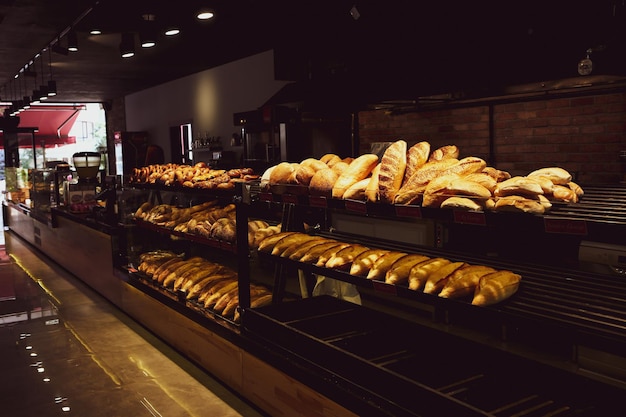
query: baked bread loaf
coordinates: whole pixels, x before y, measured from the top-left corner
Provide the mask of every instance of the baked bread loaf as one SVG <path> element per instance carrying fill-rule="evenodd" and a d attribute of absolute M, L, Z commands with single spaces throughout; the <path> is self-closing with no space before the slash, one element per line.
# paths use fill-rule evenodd
<path fill-rule="evenodd" d="M 540 194 L 543 194 L 544 192 L 540 184 L 535 180 L 521 176 L 516 176 L 497 184 L 493 194 L 497 197 L 502 197 L 512 195 L 518 195 L 531 197 L 533 198 Z"/>
<path fill-rule="evenodd" d="M 328 168 L 328 165 L 322 161 L 318 159 L 314 158 L 307 158 L 300 162 L 300 166 L 304 166 L 312 168 L 315 172 L 321 169 Z"/>
<path fill-rule="evenodd" d="M 385 282 L 389 284 L 402 284 L 407 282 L 411 269 L 416 265 L 430 259 L 429 257 L 419 254 L 408 254 L 401 257 L 393 263 L 385 275 Z"/>
<path fill-rule="evenodd" d="M 296 184 L 295 172 L 299 164 L 287 162 L 281 162 L 272 169 L 270 173 L 269 183 L 270 185 L 283 184 Z"/>
<path fill-rule="evenodd" d="M 560 185 L 564 185 L 572 181 L 572 177 L 570 173 L 566 170 L 560 167 L 546 167 L 531 172 L 526 176 L 530 177 L 537 176 L 541 176 L 549 178 L 554 184 Z"/>
<path fill-rule="evenodd" d="M 475 173 L 469 174 L 463 177 L 465 180 L 477 182 L 487 189 L 492 193 L 493 193 L 497 185 L 497 180 L 488 174 L 484 172 L 479 172 Z"/>
<path fill-rule="evenodd" d="M 349 199 L 363 201 L 367 200 L 366 193 L 366 189 L 370 182 L 372 178 L 367 178 L 362 180 L 355 183 L 348 188 L 343 195 L 342 199 Z"/>
<path fill-rule="evenodd" d="M 356 256 L 350 268 L 350 274 L 357 276 L 366 276 L 379 258 L 389 252 L 388 250 L 373 248 L 374 249 L 367 250 Z"/>
<path fill-rule="evenodd" d="M 378 183 L 379 183 L 379 202 L 389 204 L 393 203 L 395 197 L 402 184 L 407 163 L 407 143 L 403 140 L 397 140 L 387 147 L 381 159 L 380 164 Z"/>
<path fill-rule="evenodd" d="M 535 214 L 543 214 L 545 211 L 545 207 L 539 199 L 539 198 L 534 199 L 518 195 L 508 195 L 510 196 L 500 197 L 495 200 L 494 210 L 501 212 L 519 212 Z"/>
<path fill-rule="evenodd" d="M 337 179 L 332 189 L 332 198 L 342 198 L 344 193 L 351 185 L 368 177 L 378 162 L 378 155 L 368 153 L 359 156 L 350 163 L 348 167 Z"/>
<path fill-rule="evenodd" d="M 554 185 L 552 192 L 552 196 L 554 200 L 570 203 L 578 202 L 578 196 L 573 189 L 566 185 Z"/>
<path fill-rule="evenodd" d="M 333 169 L 329 168 L 325 168 L 320 170 L 315 173 L 311 180 L 309 184 L 309 193 L 316 195 L 329 195 L 332 191 L 333 187 L 339 176 Z"/>
<path fill-rule="evenodd" d="M 496 271 L 494 268 L 481 265 L 470 265 L 456 270 L 449 278 L 439 294 L 439 297 L 446 298 L 458 298 L 473 295 L 476 287 L 481 277 L 488 274 Z"/>
<path fill-rule="evenodd" d="M 298 261 L 305 263 L 316 264 L 320 256 L 328 250 L 331 249 L 341 247 L 339 246 L 345 247 L 343 242 L 335 241 L 330 241 L 322 243 L 312 246 Z"/>
<path fill-rule="evenodd" d="M 384 280 L 387 272 L 391 267 L 395 261 L 404 256 L 408 253 L 397 251 L 389 251 L 381 256 L 376 260 L 371 268 L 367 274 L 367 279 Z"/>
<path fill-rule="evenodd" d="M 332 246 L 327 249 L 321 253 L 315 262 L 315 265 L 319 267 L 324 267 L 329 260 L 337 254 L 341 250 L 350 246 L 350 244 L 345 242 L 340 242 L 338 245 Z"/>
<path fill-rule="evenodd" d="M 285 254 L 285 256 L 292 260 L 297 261 L 301 260 L 311 249 L 319 245 L 324 244 L 331 242 L 337 243 L 337 241 L 321 237 L 320 239 L 313 239 L 300 245 L 299 247 L 296 247 L 294 251 L 290 254 Z"/>
<path fill-rule="evenodd" d="M 452 274 L 458 269 L 468 265 L 464 262 L 461 261 L 457 262 L 451 262 L 433 271 L 428 277 L 425 284 L 424 289 L 424 293 L 434 294 L 438 294 L 445 285 Z"/>
<path fill-rule="evenodd" d="M 310 182 L 316 171 L 312 166 L 308 165 L 299 164 L 299 165 L 294 174 L 296 182 L 299 185 L 308 186 Z"/>
<path fill-rule="evenodd" d="M 472 302 L 473 305 L 484 306 L 498 303 L 512 296 L 518 290 L 521 279 L 521 275 L 515 273 L 511 271 L 503 270 L 485 275 L 481 277 L 477 286 L 476 286 Z"/>
<path fill-rule="evenodd" d="M 440 206 L 442 208 L 447 208 L 460 210 L 479 211 L 483 209 L 483 206 L 473 199 L 467 197 L 453 196 L 454 197 L 449 197 L 442 202 Z"/>
<path fill-rule="evenodd" d="M 429 157 L 428 161 L 437 161 L 448 158 L 457 159 L 459 156 L 460 152 L 459 148 L 455 145 L 446 145 L 432 151 Z"/>
<path fill-rule="evenodd" d="M 325 267 L 327 268 L 343 270 L 348 270 L 352 264 L 355 258 L 362 253 L 370 249 L 363 245 L 357 244 L 353 244 L 340 250 L 334 254 L 331 258 L 326 261 Z"/>
<path fill-rule="evenodd" d="M 369 182 L 366 188 L 365 193 L 367 201 L 374 202 L 378 202 L 379 182 L 379 174 L 381 166 L 379 162 L 373 169 L 370 177 Z"/>
<path fill-rule="evenodd" d="M 430 143 L 426 141 L 422 141 L 415 144 L 410 147 L 407 152 L 407 156 L 406 167 L 404 176 L 403 183 L 409 179 L 415 171 L 423 166 L 428 160 L 430 153 Z"/>
<path fill-rule="evenodd" d="M 336 163 L 341 161 L 341 157 L 337 155 L 332 153 L 330 153 L 323 155 L 320 159 L 320 161 L 326 164 L 327 166 L 332 168 Z"/>
<path fill-rule="evenodd" d="M 295 233 L 297 233 L 293 231 L 285 231 L 270 235 L 262 239 L 258 244 L 257 250 L 260 252 L 265 252 L 270 253 L 277 242 L 285 237 Z"/>

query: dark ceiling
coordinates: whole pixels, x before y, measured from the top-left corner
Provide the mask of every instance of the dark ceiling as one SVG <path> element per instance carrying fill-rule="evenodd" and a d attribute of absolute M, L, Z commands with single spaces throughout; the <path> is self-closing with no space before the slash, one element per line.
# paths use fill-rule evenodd
<path fill-rule="evenodd" d="M 625 75 L 626 8 L 622 0 L 481 1 L 351 0 L 197 0 L 162 1 L 145 0 L 0 0 L 0 98 L 9 100 L 26 95 L 50 76 L 49 63 L 59 91 L 56 102 L 104 102 L 171 80 L 270 49 L 275 49 L 277 78 L 291 80 L 311 80 L 330 87 L 328 93 L 362 96 L 362 100 L 397 99 L 456 90 L 491 89 L 490 94 L 505 85 L 578 76 L 577 65 L 589 47 L 593 49 L 594 74 Z M 177 37 L 167 38 L 160 36 L 154 48 L 140 50 L 136 36 L 137 55 L 129 59 L 120 58 L 119 47 L 122 32 L 137 33 L 146 23 L 141 15 L 152 14 L 156 25 L 178 24 L 182 31 Z M 65 54 L 46 50 L 51 45 L 66 47 L 68 28 L 76 29 L 80 51 Z M 207 22 L 196 21 L 193 13 L 203 5 L 213 7 L 215 18 Z M 29 69 L 37 75 L 14 80 L 14 76 L 33 60 Z M 89 35 L 92 28 L 103 30 L 101 35 Z M 44 50 L 42 57 L 33 59 Z"/>

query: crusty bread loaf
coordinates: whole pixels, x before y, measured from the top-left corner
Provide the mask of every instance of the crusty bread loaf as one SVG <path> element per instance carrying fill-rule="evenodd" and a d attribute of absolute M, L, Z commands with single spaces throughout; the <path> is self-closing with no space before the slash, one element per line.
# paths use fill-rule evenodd
<path fill-rule="evenodd" d="M 416 265 L 430 259 L 429 257 L 419 254 L 408 254 L 401 257 L 393 263 L 385 275 L 385 282 L 389 284 L 402 284 L 408 281 L 408 277 L 411 269 Z"/>
<path fill-rule="evenodd" d="M 228 242 L 236 242 L 236 225 L 235 220 L 227 217 L 217 219 L 212 225 L 209 234 L 211 238 Z"/>
<path fill-rule="evenodd" d="M 302 166 L 306 166 L 311 168 L 315 171 L 317 171 L 321 169 L 328 168 L 328 165 L 322 161 L 318 159 L 314 158 L 307 158 L 300 162 L 301 167 Z"/>
<path fill-rule="evenodd" d="M 423 166 L 427 161 L 430 154 L 430 143 L 426 141 L 422 141 L 413 145 L 408 149 L 407 153 L 407 157 L 405 173 L 403 183 L 408 180 L 415 171 Z"/>
<path fill-rule="evenodd" d="M 368 153 L 359 156 L 353 160 L 345 171 L 339 176 L 332 189 L 332 198 L 342 198 L 344 193 L 351 185 L 368 177 L 378 162 L 378 155 Z"/>
<path fill-rule="evenodd" d="M 339 176 L 334 170 L 330 168 L 325 168 L 327 169 L 322 169 L 316 172 L 312 178 L 309 184 L 309 190 L 311 194 L 322 195 L 330 194 L 334 185 L 337 180 Z"/>
<path fill-rule="evenodd" d="M 497 185 L 496 179 L 484 172 L 479 172 L 473 173 L 467 175 L 463 177 L 465 180 L 477 182 L 487 189 L 492 193 L 495 189 Z"/>
<path fill-rule="evenodd" d="M 584 195 L 584 191 L 582 187 L 576 183 L 572 181 L 570 181 L 570 182 L 566 184 L 570 189 L 572 189 L 579 198 L 583 196 Z"/>
<path fill-rule="evenodd" d="M 408 254 L 400 251 L 390 251 L 377 258 L 372 267 L 369 271 L 367 275 L 367 279 L 385 280 L 384 279 L 387 272 L 391 267 L 395 261 L 404 256 Z"/>
<path fill-rule="evenodd" d="M 321 253 L 320 254 L 315 262 L 315 266 L 324 267 L 330 258 L 331 259 L 339 251 L 350 246 L 350 244 L 346 242 L 340 242 L 339 244 L 334 246 L 330 247 Z"/>
<path fill-rule="evenodd" d="M 458 298 L 473 295 L 476 287 L 481 277 L 488 274 L 496 271 L 494 268 L 482 265 L 469 265 L 465 267 L 457 269 L 449 278 L 439 294 L 440 297 L 445 298 Z"/>
<path fill-rule="evenodd" d="M 357 276 L 367 276 L 367 275 L 374 264 L 379 258 L 389 252 L 389 250 L 373 248 L 374 249 L 367 250 L 356 256 L 350 268 L 350 274 Z"/>
<path fill-rule="evenodd" d="M 280 252 L 280 256 L 286 258 L 290 258 L 294 253 L 302 248 L 306 245 L 312 245 L 320 242 L 326 238 L 320 237 L 322 236 L 304 234 L 305 237 L 300 241 L 299 241 L 297 245 L 292 245 L 288 247 Z"/>
<path fill-rule="evenodd" d="M 572 175 L 566 170 L 560 167 L 547 167 L 533 171 L 527 175 L 528 177 L 539 176 L 543 176 L 548 178 L 555 184 L 560 185 L 564 185 L 572 180 Z"/>
<path fill-rule="evenodd" d="M 429 157 L 428 161 L 437 161 L 449 158 L 456 159 L 459 157 L 460 152 L 459 148 L 455 145 L 445 145 L 432 151 Z"/>
<path fill-rule="evenodd" d="M 544 195 L 548 195 L 552 194 L 554 186 L 554 184 L 551 179 L 545 176 L 540 175 L 536 175 L 531 177 L 525 177 L 528 179 L 532 181 L 534 181 L 538 183 L 542 189 Z"/>
<path fill-rule="evenodd" d="M 428 278 L 433 272 L 452 262 L 446 258 L 436 257 L 415 265 L 410 269 L 408 280 L 408 285 L 409 289 L 417 291 L 423 289 Z"/>
<path fill-rule="evenodd" d="M 515 273 L 507 270 L 502 270 L 485 275 L 481 277 L 478 284 L 475 289 L 474 296 L 472 302 L 473 305 L 484 306 L 494 304 L 502 301 L 512 296 L 518 290 L 521 279 L 521 275 Z"/>
<path fill-rule="evenodd" d="M 334 241 L 330 241 L 315 245 L 308 250 L 299 260 L 300 262 L 313 264 L 317 263 L 318 260 L 321 255 L 328 250 L 338 247 L 345 247 L 343 242 Z"/>
<path fill-rule="evenodd" d="M 331 168 L 337 175 L 337 177 L 338 177 L 349 168 L 349 163 L 342 160 L 335 163 Z"/>
<path fill-rule="evenodd" d="M 294 173 L 296 181 L 298 185 L 308 186 L 316 171 L 312 166 L 300 164 Z"/>
<path fill-rule="evenodd" d="M 552 192 L 552 196 L 553 200 L 555 200 L 569 203 L 574 201 L 574 203 L 578 201 L 578 197 L 576 193 L 573 189 L 566 185 L 554 185 Z"/>
<path fill-rule="evenodd" d="M 290 184 L 295 183 L 295 171 L 298 165 L 293 163 L 287 162 L 281 162 L 272 169 L 270 173 L 269 183 L 272 185 L 281 184 Z"/>
<path fill-rule="evenodd" d="M 521 176 L 516 176 L 497 184 L 493 194 L 497 197 L 502 197 L 510 195 L 518 195 L 534 197 L 539 194 L 543 194 L 543 190 L 541 186 L 537 181 Z"/>
<path fill-rule="evenodd" d="M 343 195 L 342 199 L 349 199 L 363 201 L 367 200 L 366 193 L 366 189 L 370 182 L 371 178 L 366 178 L 362 180 L 355 183 L 348 188 Z"/>
<path fill-rule="evenodd" d="M 448 174 L 439 176 L 431 180 L 427 185 L 424 190 L 422 204 L 425 207 L 439 207 L 442 202 L 450 196 L 447 191 L 453 180 L 460 178 L 458 174 Z"/>
<path fill-rule="evenodd" d="M 271 253 L 275 244 L 281 239 L 292 234 L 297 233 L 293 231 L 285 231 L 270 235 L 262 239 L 258 244 L 257 250 L 260 252 L 264 252 Z"/>
<path fill-rule="evenodd" d="M 331 153 L 329 153 L 324 155 L 320 158 L 320 161 L 326 164 L 327 166 L 332 168 L 333 165 L 342 160 L 341 159 L 338 155 Z"/>
<path fill-rule="evenodd" d="M 310 240 L 310 241 L 303 243 L 294 249 L 296 250 L 289 254 L 285 254 L 285 256 L 292 260 L 297 261 L 301 260 L 311 249 L 318 245 L 325 244 L 331 242 L 337 243 L 335 242 L 337 241 L 322 237 L 318 237 L 320 238 Z"/>
<path fill-rule="evenodd" d="M 486 162 L 480 158 L 471 156 L 457 160 L 453 158 L 445 158 L 442 160 L 425 164 L 422 168 L 418 169 L 408 181 L 402 186 L 397 195 L 395 201 L 398 204 L 408 204 L 415 199 L 416 194 L 422 194 L 429 182 L 435 178 L 450 174 L 455 174 L 462 176 L 481 171 L 486 167 Z"/>
<path fill-rule="evenodd" d="M 331 258 L 326 261 L 325 267 L 327 268 L 343 270 L 348 270 L 352 264 L 355 258 L 362 253 L 370 249 L 364 245 L 356 244 L 352 244 L 335 253 Z"/>
<path fill-rule="evenodd" d="M 458 262 L 453 262 L 449 263 L 434 271 L 429 275 L 426 281 L 424 288 L 424 293 L 434 294 L 438 294 L 445 285 L 450 276 L 458 269 L 468 265 L 464 262 L 460 261 Z"/>
<path fill-rule="evenodd" d="M 305 233 L 297 232 L 290 235 L 284 237 L 276 242 L 273 247 L 270 253 L 276 256 L 281 256 L 284 251 L 293 246 L 297 246 L 307 241 L 311 236 Z"/>
<path fill-rule="evenodd" d="M 439 208 L 448 208 L 460 210 L 464 210 L 479 211 L 483 209 L 483 206 L 473 199 L 466 197 L 454 196 L 446 198 L 441 204 Z"/>
<path fill-rule="evenodd" d="M 390 145 L 384 152 L 380 162 L 379 179 L 379 202 L 389 204 L 393 203 L 395 196 L 402 184 L 407 163 L 407 143 L 403 140 L 397 140 Z"/>
<path fill-rule="evenodd" d="M 529 198 L 525 196 L 511 195 L 510 196 L 500 197 L 496 199 L 493 210 L 502 212 L 506 212 L 510 211 L 537 214 L 543 214 L 546 208 L 545 207 L 538 198 L 536 199 Z"/>
<path fill-rule="evenodd" d="M 378 202 L 379 180 L 379 174 L 381 165 L 379 162 L 374 168 L 369 179 L 369 182 L 366 188 L 365 193 L 367 201 L 374 202 Z"/>
<path fill-rule="evenodd" d="M 510 173 L 506 171 L 500 170 L 490 166 L 486 166 L 482 171 L 484 173 L 491 176 L 493 178 L 498 182 L 502 182 L 503 181 L 511 178 L 512 177 Z"/>

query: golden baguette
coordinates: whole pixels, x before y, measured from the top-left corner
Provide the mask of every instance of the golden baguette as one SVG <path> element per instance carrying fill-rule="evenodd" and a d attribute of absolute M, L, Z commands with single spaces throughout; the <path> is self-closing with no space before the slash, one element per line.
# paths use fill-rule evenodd
<path fill-rule="evenodd" d="M 409 273 L 408 279 L 409 283 L 409 289 L 414 290 L 419 290 L 423 288 L 428 278 L 433 272 L 442 267 L 452 262 L 444 258 L 433 258 L 423 262 L 416 265 L 412 267 Z"/>
<path fill-rule="evenodd" d="M 554 200 L 566 202 L 578 202 L 578 196 L 573 189 L 566 185 L 554 185 L 552 193 L 552 196 Z"/>
<path fill-rule="evenodd" d="M 409 273 L 414 266 L 430 259 L 429 257 L 418 254 L 408 254 L 395 261 L 385 275 L 385 282 L 389 284 L 402 284 L 408 281 Z"/>
<path fill-rule="evenodd" d="M 197 301 L 202 304 L 204 304 L 207 298 L 214 294 L 219 290 L 227 285 L 229 285 L 233 282 L 236 282 L 237 280 L 235 276 L 229 276 L 222 279 L 217 279 L 211 282 L 204 287 L 197 297 Z"/>
<path fill-rule="evenodd" d="M 251 297 L 251 301 L 250 306 L 252 308 L 260 307 L 271 303 L 273 297 L 271 293 L 265 293 L 267 294 L 263 294 L 256 297 Z"/>
<path fill-rule="evenodd" d="M 374 202 L 378 202 L 379 180 L 379 174 L 381 165 L 379 162 L 374 168 L 369 179 L 368 185 L 367 185 L 365 190 L 365 194 L 367 201 Z"/>
<path fill-rule="evenodd" d="M 333 242 L 337 243 L 337 241 L 323 237 L 319 237 L 318 239 L 314 239 L 308 242 L 304 243 L 298 247 L 296 247 L 294 251 L 286 257 L 292 260 L 296 261 L 300 261 L 302 257 L 306 255 L 311 249 L 318 245 Z"/>
<path fill-rule="evenodd" d="M 216 313 L 221 313 L 223 310 L 234 297 L 238 296 L 238 287 L 236 284 L 233 288 L 227 287 L 223 290 L 221 297 L 216 300 L 214 305 L 211 307 Z M 205 308 L 207 303 L 205 302 Z M 228 288 L 228 290 L 225 289 Z"/>
<path fill-rule="evenodd" d="M 236 279 L 236 273 L 233 271 L 224 271 L 224 272 L 213 274 L 202 279 L 193 285 L 187 290 L 186 299 L 192 299 L 198 297 L 202 292 L 207 291 L 213 285 L 221 281 L 227 280 L 231 280 Z"/>
<path fill-rule="evenodd" d="M 370 270 L 373 266 L 376 260 L 385 254 L 389 252 L 388 250 L 378 249 L 370 249 L 363 252 L 355 257 L 350 268 L 350 274 L 357 276 L 366 276 Z"/>
<path fill-rule="evenodd" d="M 172 286 L 173 287 L 175 282 L 179 277 L 184 275 L 188 271 L 196 267 L 200 263 L 205 262 L 204 260 L 200 261 L 192 260 L 188 260 L 185 264 L 178 267 L 171 271 L 163 280 L 162 285 L 166 287 Z"/>
<path fill-rule="evenodd" d="M 240 296 L 236 295 L 229 299 L 227 304 L 226 305 L 220 313 L 221 315 L 225 317 L 229 317 L 233 316 L 236 309 L 239 305 L 239 297 Z"/>
<path fill-rule="evenodd" d="M 492 193 L 493 193 L 498 183 L 496 179 L 490 175 L 486 173 L 481 171 L 481 172 L 472 173 L 462 177 L 466 180 L 476 182 L 480 184 L 487 189 Z"/>
<path fill-rule="evenodd" d="M 390 145 L 384 152 L 380 162 L 379 177 L 379 202 L 390 204 L 393 203 L 395 197 L 402 184 L 407 163 L 407 143 L 403 140 L 397 140 Z"/>
<path fill-rule="evenodd" d="M 464 262 L 452 262 L 432 272 L 427 279 L 424 288 L 424 293 L 435 294 L 439 293 L 444 286 L 451 275 L 453 273 L 458 269 L 466 266 L 467 264 Z"/>
<path fill-rule="evenodd" d="M 187 260 L 182 260 L 184 261 L 178 263 L 172 264 L 161 271 L 161 272 L 157 278 L 157 281 L 161 284 L 166 285 L 165 281 L 169 279 L 170 281 L 173 277 L 172 274 L 176 274 L 180 270 L 185 270 L 193 263 L 203 258 L 195 257 Z"/>
<path fill-rule="evenodd" d="M 260 252 L 264 252 L 271 253 L 276 243 L 280 240 L 292 234 L 297 233 L 292 231 L 281 232 L 277 233 L 267 236 L 260 241 L 259 242 L 257 250 Z"/>
<path fill-rule="evenodd" d="M 238 286 L 238 280 L 234 280 L 220 288 L 204 300 L 204 308 L 213 308 L 217 302 L 219 300 L 226 294 L 233 290 L 237 292 Z"/>
<path fill-rule="evenodd" d="M 498 183 L 493 193 L 497 197 L 502 197 L 510 195 L 519 195 L 531 197 L 535 197 L 536 195 L 543 194 L 544 192 L 540 184 L 535 180 L 521 176 L 516 176 Z"/>
<path fill-rule="evenodd" d="M 317 263 L 320 256 L 326 251 L 330 249 L 344 245 L 342 242 L 334 241 L 330 241 L 316 245 L 309 249 L 299 260 L 300 262 L 313 264 Z"/>
<path fill-rule="evenodd" d="M 162 281 L 165 276 L 159 280 L 160 276 L 169 268 L 173 267 L 174 265 L 181 264 L 185 262 L 185 260 L 181 258 L 176 258 L 167 261 L 157 268 L 154 272 L 152 276 L 153 280 L 157 281 L 158 282 L 162 282 Z"/>
<path fill-rule="evenodd" d="M 193 286 L 197 283 L 212 275 L 220 274 L 218 273 L 222 272 L 226 272 L 230 269 L 217 263 L 208 263 L 202 270 L 193 275 L 188 277 L 180 287 L 181 290 L 187 292 Z"/>
<path fill-rule="evenodd" d="M 390 251 L 377 258 L 372 267 L 367 274 L 367 279 L 375 279 L 384 280 L 386 273 L 390 269 L 394 262 L 403 256 L 407 255 L 407 253 L 398 251 Z"/>
<path fill-rule="evenodd" d="M 326 268 L 345 270 L 349 269 L 352 263 L 357 256 L 366 251 L 370 249 L 363 245 L 357 244 L 353 244 L 338 251 L 331 257 L 327 261 L 325 265 Z"/>
<path fill-rule="evenodd" d="M 346 190 L 355 183 L 368 177 L 378 162 L 378 156 L 374 154 L 368 153 L 360 156 L 351 161 L 347 168 L 341 173 L 332 188 L 332 198 L 342 198 Z"/>
<path fill-rule="evenodd" d="M 301 232 L 297 232 L 292 234 L 288 235 L 283 238 L 278 240 L 274 245 L 270 252 L 272 255 L 279 256 L 281 255 L 283 251 L 290 247 L 295 245 L 295 246 L 308 240 L 311 236 L 307 234 Z"/>
<path fill-rule="evenodd" d="M 191 277 L 198 274 L 203 272 L 209 264 L 209 262 L 205 260 L 195 264 L 193 267 L 182 273 L 177 276 L 173 284 L 173 287 L 175 291 L 182 289 L 182 285 Z"/>
<path fill-rule="evenodd" d="M 329 259 L 333 257 L 336 253 L 345 248 L 352 246 L 348 243 L 342 242 L 335 246 L 330 247 L 326 250 L 321 253 L 315 263 L 315 265 L 320 267 L 324 267 Z"/>
<path fill-rule="evenodd" d="M 470 265 L 456 270 L 450 277 L 439 294 L 440 297 L 445 298 L 459 298 L 473 294 L 478 283 L 481 277 L 488 274 L 496 271 L 495 269 L 487 266 L 479 265 Z"/>
<path fill-rule="evenodd" d="M 502 301 L 510 297 L 518 290 L 521 279 L 521 275 L 515 273 L 507 270 L 503 270 L 482 276 L 475 290 L 472 305 L 484 306 L 494 304 Z"/>
<path fill-rule="evenodd" d="M 430 154 L 430 143 L 426 141 L 422 141 L 415 144 L 410 147 L 407 152 L 407 159 L 404 177 L 403 180 L 403 184 L 408 180 L 415 171 L 423 166 L 427 161 Z"/>
<path fill-rule="evenodd" d="M 292 245 L 281 252 L 280 256 L 284 258 L 288 258 L 297 251 L 302 248 L 306 245 L 318 243 L 325 239 L 324 237 L 313 235 L 306 235 L 305 234 L 306 238 L 296 244 Z"/>

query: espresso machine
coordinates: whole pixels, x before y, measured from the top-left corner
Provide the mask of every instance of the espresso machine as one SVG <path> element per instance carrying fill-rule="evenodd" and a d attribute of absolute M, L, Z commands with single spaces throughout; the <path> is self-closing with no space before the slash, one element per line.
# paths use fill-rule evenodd
<path fill-rule="evenodd" d="M 100 170 L 101 154 L 97 152 L 78 152 L 73 154 L 72 161 L 77 177 L 67 182 L 64 192 L 65 198 L 65 203 L 71 212 L 78 213 L 89 213 L 97 203 L 96 196 L 100 187 L 98 174 Z"/>

